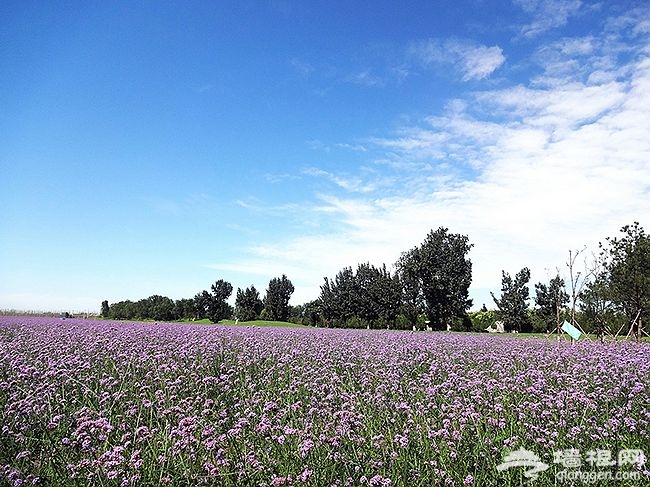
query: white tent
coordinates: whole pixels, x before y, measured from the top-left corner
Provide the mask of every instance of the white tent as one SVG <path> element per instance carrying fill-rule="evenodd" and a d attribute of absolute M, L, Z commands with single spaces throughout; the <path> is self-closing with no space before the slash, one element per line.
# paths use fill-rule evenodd
<path fill-rule="evenodd" d="M 500 321 L 497 321 L 492 325 L 486 328 L 486 331 L 490 333 L 504 333 L 505 331 L 503 322 L 499 320 Z"/>

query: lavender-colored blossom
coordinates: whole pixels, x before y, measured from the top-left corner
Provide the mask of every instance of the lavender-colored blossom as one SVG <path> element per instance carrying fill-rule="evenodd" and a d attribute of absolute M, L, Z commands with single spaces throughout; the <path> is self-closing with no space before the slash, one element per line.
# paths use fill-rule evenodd
<path fill-rule="evenodd" d="M 553 460 L 553 451 L 577 447 L 587 451 L 619 445 L 641 449 L 650 443 L 650 380 L 650 346 L 642 344 L 559 343 L 545 340 L 472 335 L 351 330 L 243 328 L 239 327 L 0 317 L 0 436 L 0 484 L 61 482 L 100 485 L 359 485 L 470 485 L 488 477 L 515 485 L 519 471 L 496 472 L 504 451 L 523 447 L 532 449 L 547 463 Z M 540 476 L 535 485 L 552 485 L 552 475 Z M 634 471 L 647 476 L 646 465 Z"/>

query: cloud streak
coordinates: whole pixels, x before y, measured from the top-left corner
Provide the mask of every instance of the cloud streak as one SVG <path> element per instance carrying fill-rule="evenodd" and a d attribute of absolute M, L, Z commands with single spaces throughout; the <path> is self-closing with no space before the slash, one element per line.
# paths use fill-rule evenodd
<path fill-rule="evenodd" d="M 409 56 L 416 62 L 427 68 L 443 67 L 447 65 L 455 66 L 463 81 L 480 80 L 486 78 L 503 65 L 506 59 L 501 48 L 497 46 L 486 46 L 467 40 L 451 39 L 445 40 L 433 39 L 412 44 L 408 50 Z"/>
<path fill-rule="evenodd" d="M 557 28 L 566 25 L 569 19 L 578 13 L 582 5 L 582 0 L 514 0 L 514 3 L 519 6 L 528 14 L 532 17 L 531 22 L 521 27 L 520 32 L 521 35 L 528 38 L 533 38 L 549 30 Z"/>

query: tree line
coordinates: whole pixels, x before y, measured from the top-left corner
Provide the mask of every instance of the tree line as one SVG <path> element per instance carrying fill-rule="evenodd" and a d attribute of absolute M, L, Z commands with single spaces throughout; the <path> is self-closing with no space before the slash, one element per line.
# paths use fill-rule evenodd
<path fill-rule="evenodd" d="M 286 321 L 289 316 L 289 300 L 294 291 L 294 286 L 285 274 L 281 277 L 271 279 L 264 298 L 260 299 L 259 293 L 253 285 L 243 290 L 238 287 L 234 308 L 227 302 L 233 291 L 233 284 L 221 279 L 211 285 L 210 289 L 199 292 L 192 298 L 174 300 L 168 297 L 157 295 L 135 301 L 126 300 L 111 304 L 105 299 L 101 305 L 101 316 L 108 319 L 125 320 L 186 321 L 207 319 L 215 323 L 225 319 L 236 317 L 244 321 L 267 319 L 275 321 Z"/>
<path fill-rule="evenodd" d="M 254 286 L 237 290 L 234 309 L 227 301 L 234 290 L 230 283 L 220 280 L 191 299 L 174 300 L 161 296 L 153 296 L 136 302 L 102 303 L 102 316 L 114 319 L 150 319 L 162 321 L 206 318 L 214 322 L 235 317 L 243 321 L 262 319 L 293 322 L 316 326 L 336 327 L 452 330 L 459 331 L 483 331 L 498 320 L 502 322 L 506 331 L 529 332 L 551 332 L 566 319 L 580 324 L 585 331 L 603 334 L 628 323 L 639 329 L 650 313 L 650 239 L 638 223 L 622 227 L 620 237 L 608 238 L 599 247 L 601 252 L 579 271 L 576 262 L 582 251 L 569 252 L 569 281 L 565 282 L 559 272 L 547 282 L 536 282 L 531 304 L 530 270 L 525 267 L 512 276 L 503 269 L 501 293 L 492 297 L 496 309 L 488 310 L 485 303 L 480 311 L 470 312 L 469 287 L 472 281 L 472 263 L 467 255 L 473 246 L 466 235 L 450 233 L 444 226 L 430 232 L 421 244 L 401 254 L 391 272 L 385 264 L 377 267 L 367 262 L 341 269 L 332 279 L 325 276 L 318 299 L 298 306 L 288 304 L 295 287 L 285 275 L 271 280 L 263 299 Z"/>

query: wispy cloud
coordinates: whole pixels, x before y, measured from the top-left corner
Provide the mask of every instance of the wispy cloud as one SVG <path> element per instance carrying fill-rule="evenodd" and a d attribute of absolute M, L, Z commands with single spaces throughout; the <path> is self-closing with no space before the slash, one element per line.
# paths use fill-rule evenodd
<path fill-rule="evenodd" d="M 362 144 L 361 144 L 338 143 L 334 145 L 338 148 L 344 149 L 356 152 L 367 152 L 367 148 Z"/>
<path fill-rule="evenodd" d="M 337 175 L 327 171 L 313 167 L 302 170 L 303 174 L 314 177 L 323 177 L 332 182 L 344 190 L 352 192 L 367 193 L 372 191 L 377 188 L 374 182 L 365 182 L 361 177 L 352 177 L 344 175 Z"/>
<path fill-rule="evenodd" d="M 264 175 L 264 179 L 270 183 L 274 184 L 284 182 L 286 181 L 299 179 L 299 175 L 292 173 L 268 173 Z"/>
<path fill-rule="evenodd" d="M 379 76 L 373 73 L 372 69 L 365 69 L 355 73 L 347 77 L 347 81 L 348 81 L 354 84 L 370 87 L 383 86 L 385 83 L 383 79 Z"/>
<path fill-rule="evenodd" d="M 239 199 L 234 202 L 238 207 L 257 213 L 273 215 L 286 215 L 290 213 L 294 213 L 300 210 L 300 205 L 296 203 L 290 203 L 270 205 L 254 197 L 250 197 L 246 199 Z"/>
<path fill-rule="evenodd" d="M 469 40 L 449 39 L 445 40 L 437 39 L 428 39 L 428 40 L 415 43 L 408 48 L 408 55 L 417 62 L 427 67 L 450 65 L 454 66 L 460 74 L 463 81 L 480 80 L 489 76 L 502 65 L 506 59 L 501 48 L 497 46 L 485 46 Z"/>
<path fill-rule="evenodd" d="M 289 64 L 294 71 L 298 73 L 301 77 L 306 78 L 310 77 L 316 70 L 315 66 L 298 58 L 293 58 L 289 59 Z"/>
<path fill-rule="evenodd" d="M 579 11 L 582 5 L 582 0 L 514 0 L 515 4 L 520 6 L 524 11 L 531 16 L 531 21 L 525 25 L 521 27 L 520 32 L 522 36 L 529 38 L 535 37 L 549 30 L 566 25 L 570 17 L 576 15 Z"/>

